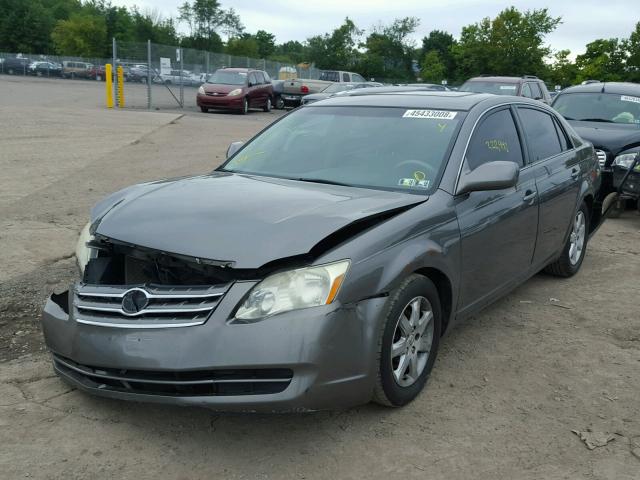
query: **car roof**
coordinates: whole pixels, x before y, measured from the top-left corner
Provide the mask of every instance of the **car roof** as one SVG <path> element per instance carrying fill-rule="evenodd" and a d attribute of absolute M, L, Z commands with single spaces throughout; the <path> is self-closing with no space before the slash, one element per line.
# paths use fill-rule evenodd
<path fill-rule="evenodd" d="M 535 81 L 540 79 L 532 76 L 527 77 L 505 76 L 480 76 L 478 77 L 474 77 L 466 81 L 469 82 L 477 81 L 494 82 L 519 83 L 525 80 L 531 80 Z"/>
<path fill-rule="evenodd" d="M 640 95 L 640 84 L 628 82 L 598 82 L 596 83 L 590 83 L 583 85 L 578 85 L 566 88 L 560 92 L 561 94 L 572 93 L 606 93 L 619 94 Z"/>
<path fill-rule="evenodd" d="M 243 73 L 254 71 L 260 71 L 262 70 L 256 70 L 258 69 L 248 68 L 228 67 L 226 67 L 219 70 L 223 70 L 231 72 L 245 72 Z"/>
<path fill-rule="evenodd" d="M 358 90 L 354 90 L 352 94 L 336 96 L 310 105 L 309 107 L 336 106 L 363 106 L 438 109 L 446 109 L 468 111 L 479 103 L 488 100 L 493 100 L 497 103 L 503 103 L 511 97 L 488 94 L 481 94 L 469 92 L 439 91 L 385 91 L 386 87 L 375 87 L 365 94 L 360 93 L 355 94 Z M 522 102 L 522 97 L 512 97 L 514 102 Z M 359 89 L 360 92 L 366 89 Z"/>

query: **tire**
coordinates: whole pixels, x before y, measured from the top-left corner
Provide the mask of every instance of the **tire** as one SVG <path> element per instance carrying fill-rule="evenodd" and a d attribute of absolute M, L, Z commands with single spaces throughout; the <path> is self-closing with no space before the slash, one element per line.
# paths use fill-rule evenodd
<path fill-rule="evenodd" d="M 420 275 L 413 274 L 403 281 L 398 288 L 391 293 L 388 300 L 378 340 L 377 370 L 378 369 L 377 380 L 373 396 L 373 401 L 382 405 L 394 407 L 403 406 L 415 399 L 424 388 L 436 358 L 441 334 L 442 312 L 437 289 L 430 279 Z M 413 311 L 419 311 L 418 321 L 411 322 L 408 318 Z M 399 351 L 405 353 L 392 356 L 392 345 L 396 345 L 394 355 Z M 419 319 L 424 319 L 422 325 Z M 415 309 L 416 304 L 421 308 Z M 431 316 L 427 316 L 430 310 Z"/>
<path fill-rule="evenodd" d="M 247 114 L 249 110 L 249 106 L 248 99 L 245 97 L 243 100 L 242 110 L 241 108 L 240 113 L 241 115 L 245 115 Z"/>
<path fill-rule="evenodd" d="M 583 202 L 573 218 L 571 231 L 562 252 L 561 256 L 555 261 L 545 267 L 544 271 L 552 275 L 566 278 L 575 275 L 579 270 L 585 256 L 587 248 L 589 227 L 589 207 Z"/>
<path fill-rule="evenodd" d="M 140 79 L 140 83 L 145 84 L 147 83 L 147 77 L 141 77 Z"/>
<path fill-rule="evenodd" d="M 281 96 L 277 96 L 274 107 L 279 110 L 281 110 L 285 108 L 285 104 L 284 101 Z"/>
<path fill-rule="evenodd" d="M 263 107 L 263 111 L 266 112 L 271 112 L 272 106 L 272 104 L 271 97 L 268 97 L 265 106 Z"/>
<path fill-rule="evenodd" d="M 208 113 L 209 109 L 207 107 L 201 106 L 200 108 L 202 113 Z"/>
<path fill-rule="evenodd" d="M 607 215 L 607 218 L 619 218 L 625 210 L 626 208 L 626 201 L 624 200 L 617 200 L 611 207 Z"/>

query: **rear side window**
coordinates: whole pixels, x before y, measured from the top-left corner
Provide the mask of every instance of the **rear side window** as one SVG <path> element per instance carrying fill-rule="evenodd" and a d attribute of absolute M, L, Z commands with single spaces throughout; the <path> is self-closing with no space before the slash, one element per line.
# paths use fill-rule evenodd
<path fill-rule="evenodd" d="M 256 85 L 258 82 L 255 72 L 251 72 L 248 76 L 248 82 L 252 85 Z"/>
<path fill-rule="evenodd" d="M 563 150 L 560 141 L 553 118 L 549 114 L 539 110 L 528 108 L 519 108 L 518 113 L 521 120 L 523 129 L 527 142 L 531 161 L 534 162 L 548 158 L 558 154 Z"/>
<path fill-rule="evenodd" d="M 343 72 L 342 75 L 342 81 L 345 82 L 350 82 L 349 74 L 347 72 Z"/>
<path fill-rule="evenodd" d="M 470 141 L 466 159 L 468 166 L 472 170 L 485 163 L 493 161 L 511 161 L 523 167 L 523 158 L 521 144 L 512 114 L 509 109 L 502 109 L 485 117 L 476 129 Z"/>
<path fill-rule="evenodd" d="M 522 89 L 522 96 L 529 98 L 533 98 L 533 94 L 531 90 L 530 85 L 529 83 L 524 83 Z"/>
<path fill-rule="evenodd" d="M 258 85 L 259 84 L 263 84 L 265 83 L 263 74 L 260 72 L 258 71 L 254 72 L 254 73 L 256 77 Z"/>
<path fill-rule="evenodd" d="M 533 96 L 532 98 L 537 99 L 542 99 L 543 95 L 539 84 L 537 83 L 530 83 L 530 85 Z"/>
<path fill-rule="evenodd" d="M 573 148 L 564 129 L 556 118 L 554 118 L 554 122 L 556 129 L 560 142 L 562 151 L 566 151 Z"/>

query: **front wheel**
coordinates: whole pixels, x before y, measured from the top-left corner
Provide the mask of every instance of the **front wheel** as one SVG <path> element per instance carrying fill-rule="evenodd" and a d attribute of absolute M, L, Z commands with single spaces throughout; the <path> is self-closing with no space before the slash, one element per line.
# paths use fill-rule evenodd
<path fill-rule="evenodd" d="M 242 108 L 240 112 L 242 115 L 246 115 L 248 113 L 249 109 L 249 104 L 247 99 L 246 96 L 243 100 Z"/>
<path fill-rule="evenodd" d="M 272 106 L 271 97 L 268 97 L 265 106 L 263 107 L 263 111 L 266 112 L 270 112 L 272 108 Z"/>
<path fill-rule="evenodd" d="M 545 272 L 561 277 L 570 277 L 578 272 L 585 257 L 588 239 L 589 223 L 589 208 L 583 202 L 573 218 L 570 234 L 563 249 L 561 256 L 554 262 L 545 267 Z"/>
<path fill-rule="evenodd" d="M 434 284 L 426 277 L 414 274 L 410 276 L 391 294 L 389 298 L 378 344 L 378 376 L 373 398 L 375 402 L 383 405 L 396 407 L 405 405 L 414 399 L 423 389 L 436 358 L 441 332 L 441 307 L 437 290 Z"/>

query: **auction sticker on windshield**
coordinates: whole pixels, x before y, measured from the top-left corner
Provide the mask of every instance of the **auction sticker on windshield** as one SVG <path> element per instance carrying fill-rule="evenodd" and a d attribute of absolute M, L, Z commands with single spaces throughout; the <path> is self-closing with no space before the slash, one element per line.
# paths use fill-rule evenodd
<path fill-rule="evenodd" d="M 640 97 L 636 97 L 632 96 L 622 95 L 620 99 L 623 101 L 629 102 L 640 103 Z"/>
<path fill-rule="evenodd" d="M 453 111 L 433 110 L 408 110 L 404 113 L 403 118 L 412 118 L 450 120 L 454 119 L 457 113 Z"/>

